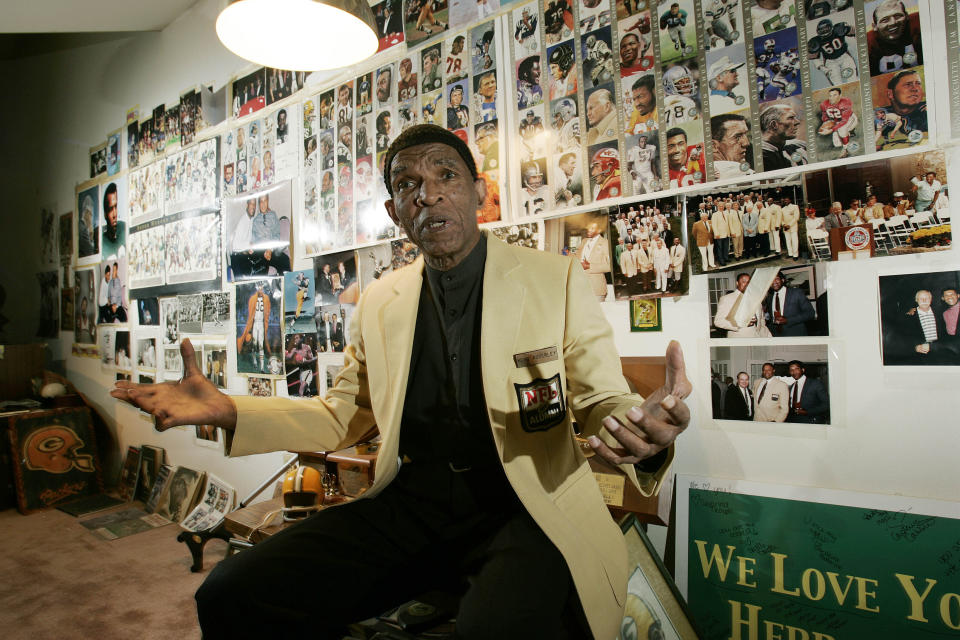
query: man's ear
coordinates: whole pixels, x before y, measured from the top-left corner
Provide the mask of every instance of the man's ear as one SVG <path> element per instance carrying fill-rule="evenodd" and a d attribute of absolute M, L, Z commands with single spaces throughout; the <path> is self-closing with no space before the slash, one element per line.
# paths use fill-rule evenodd
<path fill-rule="evenodd" d="M 478 201 L 477 209 L 482 208 L 485 202 L 487 193 L 486 182 L 483 177 L 478 176 L 474 182 L 474 187 Z"/>
<path fill-rule="evenodd" d="M 390 218 L 396 226 L 401 226 L 400 222 L 396 214 L 395 205 L 392 198 L 385 201 L 384 204 L 386 210 Z"/>

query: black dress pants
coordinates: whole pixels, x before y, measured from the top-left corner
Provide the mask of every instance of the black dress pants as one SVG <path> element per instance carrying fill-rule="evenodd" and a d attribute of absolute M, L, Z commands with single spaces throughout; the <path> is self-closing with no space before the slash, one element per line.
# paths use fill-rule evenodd
<path fill-rule="evenodd" d="M 341 638 L 346 625 L 377 615 L 428 591 L 464 578 L 470 583 L 457 614 L 457 637 L 490 639 L 571 638 L 588 637 L 583 614 L 564 558 L 513 496 L 511 505 L 475 503 L 469 478 L 479 472 L 436 474 L 442 496 L 437 500 L 423 499 L 421 470 L 408 471 L 405 465 L 397 479 L 378 496 L 327 509 L 219 563 L 196 593 L 199 618 L 205 640 L 256 637 Z"/>

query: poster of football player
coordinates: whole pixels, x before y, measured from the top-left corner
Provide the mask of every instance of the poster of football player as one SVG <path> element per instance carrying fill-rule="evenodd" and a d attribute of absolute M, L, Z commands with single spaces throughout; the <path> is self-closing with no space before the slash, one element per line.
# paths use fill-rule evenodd
<path fill-rule="evenodd" d="M 517 90 L 517 108 L 522 110 L 543 103 L 543 91 L 541 85 L 541 60 L 539 54 L 527 57 L 519 61 L 516 66 Z"/>
<path fill-rule="evenodd" d="M 371 112 L 373 107 L 372 85 L 373 79 L 372 71 L 362 75 L 356 79 L 356 94 L 355 98 L 356 112 L 357 116 L 365 115 Z"/>
<path fill-rule="evenodd" d="M 126 149 L 127 153 L 127 169 L 133 169 L 139 166 L 139 124 L 137 120 L 137 110 L 133 109 L 127 113 L 126 135 L 127 143 Z"/>
<path fill-rule="evenodd" d="M 58 338 L 60 329 L 59 324 L 60 315 L 58 310 L 59 290 L 58 281 L 59 275 L 56 270 L 37 274 L 36 275 L 38 281 L 40 298 L 39 315 L 36 336 L 46 338 Z"/>
<path fill-rule="evenodd" d="M 104 259 L 114 257 L 126 255 L 127 215 L 127 182 L 123 180 L 105 182 L 102 186 L 102 218 L 100 226 L 101 232 L 101 254 Z"/>
<path fill-rule="evenodd" d="M 163 207 L 164 162 L 162 160 L 142 165 L 139 169 L 132 171 L 128 174 L 128 195 L 131 224 L 135 225 L 155 219 L 162 215 Z"/>
<path fill-rule="evenodd" d="M 290 270 L 291 250 L 291 182 L 285 181 L 263 190 L 234 198 L 227 199 L 224 204 L 225 218 L 225 248 L 227 255 L 229 280 L 280 275 Z"/>
<path fill-rule="evenodd" d="M 206 209 L 199 209 L 175 214 L 165 218 L 163 246 L 165 251 L 164 266 L 166 283 L 171 285 L 181 283 L 214 280 L 219 284 L 220 264 L 220 215 L 216 210 Z"/>
<path fill-rule="evenodd" d="M 73 232 L 73 211 L 59 215 L 57 233 L 59 252 L 59 260 L 61 264 L 69 265 L 73 260 L 73 249 L 74 245 Z"/>
<path fill-rule="evenodd" d="M 749 97 L 750 85 L 748 80 L 745 49 L 740 47 L 733 47 L 722 49 L 713 49 L 707 52 L 706 57 L 710 114 L 713 116 L 749 108 Z"/>
<path fill-rule="evenodd" d="M 473 117 L 475 122 L 485 122 L 497 119 L 497 79 L 495 70 L 490 70 L 473 77 L 473 94 L 472 98 L 473 110 Z"/>
<path fill-rule="evenodd" d="M 854 82 L 813 92 L 813 101 L 819 113 L 811 114 L 807 117 L 815 117 L 819 123 L 817 130 L 816 149 L 817 160 L 830 160 L 864 154 L 864 136 L 859 117 L 861 101 L 860 83 Z"/>
<path fill-rule="evenodd" d="M 351 80 L 338 86 L 336 92 L 336 102 L 334 106 L 334 114 L 336 121 L 338 127 L 345 124 L 352 124 L 354 109 L 354 81 Z"/>
<path fill-rule="evenodd" d="M 689 274 L 686 264 L 686 238 L 684 234 L 683 219 L 679 214 L 680 200 L 674 197 L 624 205 L 608 209 L 613 287 L 617 300 L 668 297 L 688 294 Z"/>
<path fill-rule="evenodd" d="M 498 179 L 498 172 L 500 165 L 499 134 L 498 120 L 484 122 L 475 126 L 474 137 L 475 142 L 474 157 L 478 170 L 482 174 L 489 174 L 495 183 Z"/>
<path fill-rule="evenodd" d="M 544 250 L 550 253 L 575 257 L 586 274 L 594 295 L 601 301 L 607 298 L 611 274 L 609 235 L 606 209 L 596 211 L 565 216 L 548 220 L 544 224 Z"/>
<path fill-rule="evenodd" d="M 165 213 L 170 214 L 188 209 L 216 206 L 219 193 L 220 179 L 219 167 L 220 153 L 219 138 L 211 138 L 191 146 L 182 151 L 167 155 L 165 166 Z M 257 177 L 261 176 L 262 169 L 259 163 L 259 158 L 253 158 L 258 161 L 248 166 L 257 168 Z"/>
<path fill-rule="evenodd" d="M 521 113 L 521 118 L 518 126 L 519 130 L 520 147 L 521 157 L 526 160 L 545 155 L 548 151 L 549 137 L 546 132 L 544 121 L 544 105 L 538 105 L 528 109 Z"/>
<path fill-rule="evenodd" d="M 392 106 L 394 99 L 394 81 L 396 70 L 396 65 L 393 63 L 378 68 L 375 74 L 374 97 L 374 101 L 375 111 Z"/>
<path fill-rule="evenodd" d="M 121 128 L 109 133 L 107 137 L 106 150 L 106 171 L 107 175 L 115 175 L 119 171 L 121 162 L 120 145 L 120 141 L 122 133 Z"/>
<path fill-rule="evenodd" d="M 261 67 L 255 71 L 232 82 L 232 117 L 237 118 L 255 113 L 266 106 L 265 79 L 265 69 Z"/>
<path fill-rule="evenodd" d="M 653 37 L 651 31 L 651 15 L 649 11 L 642 11 L 618 22 L 618 30 L 620 39 L 619 46 L 619 53 L 620 75 L 626 77 L 641 71 L 652 70 L 654 63 Z"/>
<path fill-rule="evenodd" d="M 467 78 L 469 69 L 468 62 L 466 42 L 466 34 L 462 33 L 444 41 L 445 77 L 448 84 L 456 82 Z"/>
<path fill-rule="evenodd" d="M 842 12 L 835 12 L 826 17 L 808 23 L 808 55 L 810 62 L 810 80 L 814 90 L 855 81 L 859 78 L 857 59 L 856 18 L 853 7 Z"/>
<path fill-rule="evenodd" d="M 621 156 L 615 140 L 608 142 L 593 145 L 588 148 L 591 194 L 593 201 L 619 197 L 623 195 L 621 180 Z"/>
<path fill-rule="evenodd" d="M 853 0 L 804 0 L 804 11 L 807 20 L 815 20 L 829 15 L 830 13 L 842 11 L 849 8 L 853 5 Z"/>
<path fill-rule="evenodd" d="M 447 85 L 447 100 L 445 124 L 447 129 L 452 131 L 463 130 L 467 129 L 470 124 L 470 112 L 467 105 L 469 101 L 469 80 L 464 78 L 456 82 Z"/>
<path fill-rule="evenodd" d="M 758 37 L 754 39 L 754 52 L 756 63 L 756 77 L 758 101 L 762 103 L 781 99 L 801 93 L 802 88 L 797 28 L 790 28 L 768 35 Z"/>
<path fill-rule="evenodd" d="M 669 128 L 666 132 L 666 151 L 668 170 L 669 188 L 678 188 L 703 183 L 705 179 L 705 160 L 703 134 L 700 121 L 692 123 L 686 123 Z"/>
<path fill-rule="evenodd" d="M 612 14 L 610 7 L 610 0 L 579 0 L 579 23 L 581 34 L 601 27 L 610 26 Z"/>
<path fill-rule="evenodd" d="M 614 61 L 611 42 L 611 28 L 607 26 L 581 36 L 581 42 L 583 62 L 583 78 L 585 90 L 613 82 L 615 76 Z"/>
<path fill-rule="evenodd" d="M 579 77 L 575 57 L 574 44 L 572 40 L 548 47 L 547 54 L 549 77 L 549 95 L 551 101 L 567 96 L 575 96 L 577 90 Z"/>
<path fill-rule="evenodd" d="M 709 51 L 744 42 L 743 18 L 741 0 L 703 0 L 701 4 L 705 27 L 705 37 L 704 48 Z"/>
<path fill-rule="evenodd" d="M 711 175 L 713 180 L 722 180 L 754 173 L 754 158 L 752 144 L 750 110 L 712 116 L 710 123 L 713 171 Z"/>
<path fill-rule="evenodd" d="M 546 174 L 546 158 L 541 158 L 527 160 L 521 163 L 521 187 L 519 197 L 519 203 L 521 211 L 521 215 L 525 217 L 538 215 L 542 215 L 551 202 L 551 196 Z"/>
<path fill-rule="evenodd" d="M 658 131 L 654 129 L 633 135 L 628 135 L 626 139 L 626 153 L 627 169 L 630 173 L 634 195 L 640 195 L 660 190 L 660 161 Z"/>
<path fill-rule="evenodd" d="M 515 58 L 520 58 L 539 53 L 541 48 L 539 29 L 538 7 L 536 1 L 512 10 L 512 26 L 513 24 Z"/>
<path fill-rule="evenodd" d="M 669 63 L 664 67 L 662 78 L 664 89 L 664 103 L 663 112 L 665 129 L 681 124 L 701 120 L 701 99 L 699 87 L 700 68 L 696 58 Z"/>
<path fill-rule="evenodd" d="M 78 264 L 82 265 L 95 264 L 99 261 L 100 249 L 100 185 L 93 183 L 88 186 L 81 186 L 77 191 L 77 212 Z"/>
<path fill-rule="evenodd" d="M 581 145 L 580 125 L 576 100 L 574 96 L 554 100 L 551 104 L 551 128 L 553 132 L 552 138 L 555 142 L 554 153 L 579 150 Z"/>
<path fill-rule="evenodd" d="M 923 55 L 918 6 L 916 0 L 876 0 L 864 4 L 864 9 L 867 25 L 867 45 L 871 76 L 876 76 L 923 64 Z"/>
<path fill-rule="evenodd" d="M 379 42 L 377 52 L 383 51 L 404 41 L 404 35 L 402 14 L 403 10 L 401 0 L 385 0 L 371 6 L 373 12 Z"/>
<path fill-rule="evenodd" d="M 796 9 L 795 0 L 753 0 L 753 4 L 749 8 L 749 14 L 753 22 L 753 38 L 763 35 L 767 35 L 786 28 L 797 26 Z"/>
<path fill-rule="evenodd" d="M 91 147 L 89 151 L 90 165 L 90 178 L 94 178 L 104 173 L 107 171 L 106 159 L 106 143 L 102 143 L 95 147 Z"/>
<path fill-rule="evenodd" d="M 180 123 L 180 107 L 179 102 L 168 108 L 165 113 L 165 149 L 179 147 L 181 142 Z"/>
<path fill-rule="evenodd" d="M 626 135 L 634 135 L 654 132 L 659 128 L 658 111 L 656 98 L 654 73 L 652 70 L 621 79 L 621 84 L 624 95 L 625 110 L 627 114 Z"/>
<path fill-rule="evenodd" d="M 620 126 L 617 117 L 617 110 L 615 102 L 613 84 L 604 86 L 593 89 L 585 93 L 586 101 L 587 130 L 586 139 L 587 144 L 593 145 L 598 143 L 616 140 Z"/>
<path fill-rule="evenodd" d="M 237 283 L 235 293 L 235 306 L 237 353 L 237 372 L 243 374 L 253 374 L 278 376 L 283 374 L 281 309 L 282 303 L 282 278 L 276 277 Z"/>
<path fill-rule="evenodd" d="M 763 165 L 763 170 L 768 171 L 805 165 L 810 161 L 807 146 L 807 134 L 802 96 L 795 96 L 778 101 L 768 102 L 762 106 L 759 112 L 760 130 Z"/>
<path fill-rule="evenodd" d="M 448 30 L 448 5 L 447 0 L 405 0 L 404 5 L 404 27 L 406 44 L 411 48 L 420 42 Z"/>
<path fill-rule="evenodd" d="M 446 114 L 444 102 L 444 93 L 441 88 L 431 93 L 426 93 L 421 96 L 422 103 L 420 123 L 425 124 L 431 124 L 443 127 L 446 123 Z"/>
<path fill-rule="evenodd" d="M 572 151 L 561 152 L 554 156 L 550 180 L 554 197 L 552 206 L 556 209 L 575 207 L 584 203 L 583 190 L 583 174 L 579 150 L 570 150 Z"/>
<path fill-rule="evenodd" d="M 203 294 L 203 304 L 202 330 L 205 335 L 214 334 L 224 335 L 228 333 L 229 329 L 230 309 L 231 304 L 229 291 L 217 291 Z"/>
<path fill-rule="evenodd" d="M 918 66 L 871 78 L 874 112 L 874 143 L 877 150 L 901 148 L 918 144 L 928 139 L 928 122 L 923 67 Z"/>
<path fill-rule="evenodd" d="M 128 242 L 128 261 L 131 289 L 136 290 L 165 284 L 165 228 L 160 220 L 154 221 L 131 227 Z"/>
<path fill-rule="evenodd" d="M 420 51 L 422 72 L 420 76 L 421 84 L 421 93 L 424 94 L 434 91 L 442 87 L 443 83 L 443 67 L 441 63 L 441 44 L 439 42 L 431 46 L 425 48 Z"/>
<path fill-rule="evenodd" d="M 362 157 L 371 155 L 373 151 L 373 147 L 374 137 L 372 133 L 371 126 L 372 118 L 366 115 L 362 116 L 358 116 L 355 123 L 354 148 L 354 157 L 358 159 Z"/>
<path fill-rule="evenodd" d="M 311 330 L 307 332 L 287 334 L 285 338 L 285 366 L 288 397 L 313 397 L 317 395 L 317 335 L 313 331 L 313 318 L 310 318 Z"/>
<path fill-rule="evenodd" d="M 660 42 L 661 62 L 665 63 L 694 54 L 697 50 L 696 23 L 694 9 L 694 4 L 692 0 L 667 0 L 658 4 L 658 22 L 660 33 Z"/>
<path fill-rule="evenodd" d="M 574 18 L 572 4 L 572 0 L 549 0 L 545 5 L 543 18 L 544 26 L 544 39 L 548 45 L 554 44 L 572 37 L 574 30 Z"/>
<path fill-rule="evenodd" d="M 145 119 L 139 121 L 138 145 L 138 157 L 140 166 L 153 161 L 155 155 L 154 148 L 154 130 L 152 116 L 148 113 Z"/>
<path fill-rule="evenodd" d="M 470 32 L 471 48 L 471 63 L 474 76 L 488 70 L 496 68 L 496 46 L 494 42 L 495 26 L 495 21 L 491 21 L 473 28 Z"/>

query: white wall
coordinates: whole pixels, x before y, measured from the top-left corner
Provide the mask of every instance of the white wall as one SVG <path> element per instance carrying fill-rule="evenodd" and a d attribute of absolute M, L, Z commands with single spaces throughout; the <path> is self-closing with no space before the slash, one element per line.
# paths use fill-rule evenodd
<path fill-rule="evenodd" d="M 960 432 L 952 401 L 960 386 L 960 371 L 884 369 L 880 364 L 877 275 L 960 268 L 957 246 L 950 253 L 828 265 L 827 270 L 831 327 L 830 346 L 834 425 L 830 427 L 719 422 L 710 420 L 707 278 L 692 278 L 690 296 L 663 301 L 664 333 L 630 334 L 627 303 L 604 303 L 604 311 L 615 330 L 622 355 L 660 355 L 672 337 L 681 342 L 696 391 L 690 402 L 694 419 L 678 443 L 677 471 L 768 482 L 957 500 L 956 452 L 960 450 Z M 215 39 L 213 25 L 219 2 L 201 0 L 165 31 L 0 65 L 12 94 L 0 102 L 1 192 L 6 199 L 0 245 L 0 281 L 7 289 L 7 303 L 1 311 L 12 320 L 3 337 L 8 342 L 29 341 L 36 328 L 39 206 L 57 201 L 59 213 L 73 209 L 74 185 L 88 174 L 88 149 L 124 122 L 126 109 L 138 103 L 143 109 L 174 100 L 182 90 L 204 81 L 219 87 L 247 65 L 225 50 Z M 69 335 L 50 343 L 53 358 L 66 360 L 69 376 L 110 422 L 120 452 L 129 444 L 147 443 L 165 447 L 172 462 L 212 471 L 246 493 L 281 463 L 281 453 L 228 460 L 215 450 L 194 444 L 192 433 L 179 430 L 159 435 L 137 412 L 114 402 L 107 393 L 114 376 L 101 371 L 98 361 L 71 357 Z M 950 184 L 960 184 L 960 153 L 948 149 Z M 938 70 L 928 71 L 928 87 L 947 81 L 944 61 Z M 946 126 L 944 91 L 937 94 L 939 120 Z M 943 50 L 942 20 L 934 43 L 927 51 Z M 116 459 L 107 468 L 108 474 L 118 472 Z"/>

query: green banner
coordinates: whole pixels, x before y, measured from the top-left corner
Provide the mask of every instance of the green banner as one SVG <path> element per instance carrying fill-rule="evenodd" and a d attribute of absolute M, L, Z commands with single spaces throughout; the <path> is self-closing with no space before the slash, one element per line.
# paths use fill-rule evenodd
<path fill-rule="evenodd" d="M 960 638 L 960 520 L 877 509 L 869 509 L 690 488 L 689 493 L 688 604 L 704 640 L 827 640 Z"/>

